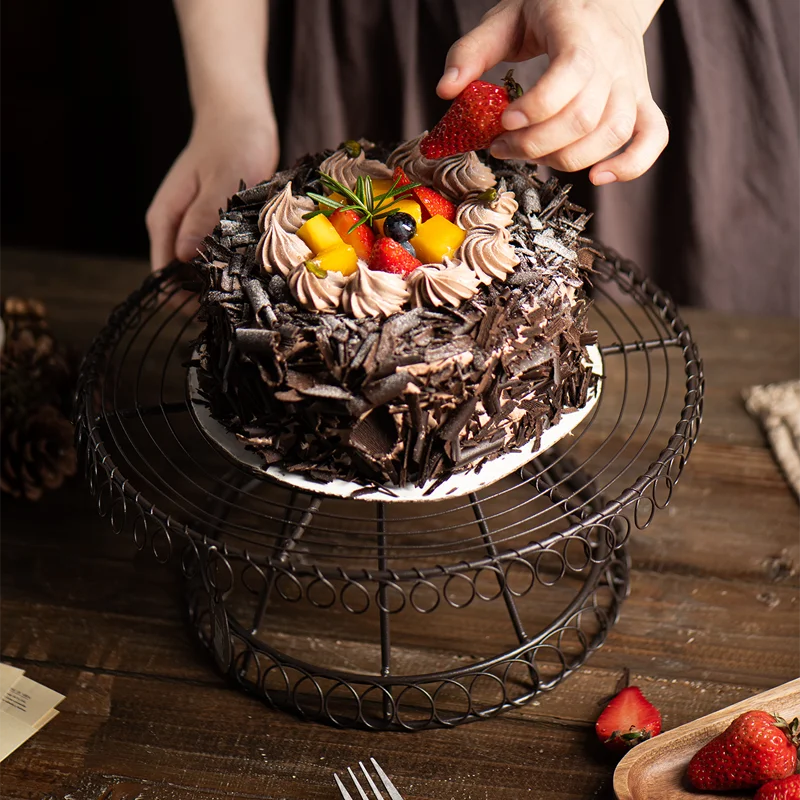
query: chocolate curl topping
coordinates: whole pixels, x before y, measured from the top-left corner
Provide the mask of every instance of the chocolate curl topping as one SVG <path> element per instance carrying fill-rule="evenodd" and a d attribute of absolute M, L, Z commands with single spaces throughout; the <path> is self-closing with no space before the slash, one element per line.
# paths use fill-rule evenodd
<path fill-rule="evenodd" d="M 257 319 L 264 327 L 272 327 L 276 326 L 278 321 L 273 308 L 266 291 L 258 278 L 250 278 L 243 282 L 243 287 Z"/>

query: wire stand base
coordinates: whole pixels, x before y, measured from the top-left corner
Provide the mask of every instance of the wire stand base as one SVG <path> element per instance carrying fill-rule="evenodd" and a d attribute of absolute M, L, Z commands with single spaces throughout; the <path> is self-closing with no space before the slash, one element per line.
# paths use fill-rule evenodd
<path fill-rule="evenodd" d="M 352 609 L 362 614 L 372 610 L 379 618 L 380 639 L 379 662 L 370 673 L 319 665 L 283 652 L 270 638 L 268 620 L 272 603 L 285 599 L 275 584 L 285 572 L 270 569 L 259 592 L 250 592 L 250 600 L 236 596 L 238 583 L 230 583 L 221 593 L 215 577 L 220 575 L 220 554 L 210 550 L 193 565 L 187 588 L 190 621 L 202 645 L 209 650 L 220 670 L 236 685 L 271 706 L 311 720 L 343 727 L 412 731 L 437 726 L 449 727 L 489 717 L 531 701 L 539 692 L 551 690 L 575 670 L 603 643 L 628 592 L 629 565 L 625 546 L 613 548 L 604 534 L 587 543 L 581 564 L 565 560 L 557 575 L 544 564 L 547 554 L 569 551 L 552 540 L 534 554 L 510 557 L 498 551 L 480 500 L 474 495 L 469 498 L 488 558 L 479 570 L 464 572 L 441 570 L 441 578 L 376 580 L 374 608 Z M 501 601 L 507 613 L 498 615 L 497 623 L 510 621 L 516 644 L 500 654 L 471 663 L 420 674 L 402 674 L 393 670 L 390 619 L 408 608 L 412 614 L 431 613 L 442 604 L 461 610 L 473 602 Z M 523 624 L 526 608 L 537 601 L 536 582 L 541 590 L 568 575 L 575 584 L 574 594 L 559 614 L 533 633 L 527 633 Z M 323 498 L 310 497 L 309 509 L 286 539 L 280 560 L 285 566 Z M 385 538 L 384 510 L 379 502 L 376 523 L 378 547 Z M 414 594 L 424 587 L 428 592 L 428 606 L 420 606 Z M 489 594 L 483 594 L 492 581 L 481 581 L 481 575 L 491 574 L 496 588 Z M 452 576 L 457 576 L 462 593 L 451 591 Z M 330 590 L 340 595 L 344 587 L 325 581 Z M 527 586 L 519 585 L 521 571 L 528 572 Z M 385 572 L 385 563 L 378 563 L 378 571 Z"/>
<path fill-rule="evenodd" d="M 150 550 L 159 561 L 179 559 L 185 577 L 190 621 L 197 637 L 229 680 L 271 706 L 332 725 L 380 730 L 417 730 L 475 721 L 527 703 L 577 670 L 609 634 L 628 590 L 629 570 L 626 544 L 633 528 L 645 529 L 670 500 L 697 437 L 702 414 L 703 372 L 696 345 L 671 300 L 641 276 L 635 266 L 609 251 L 595 262 L 592 326 L 599 329 L 604 385 L 598 402 L 574 433 L 512 475 L 467 495 L 421 503 L 338 499 L 276 483 L 224 458 L 197 426 L 185 394 L 186 365 L 199 329 L 176 268 L 154 275 L 116 310 L 84 358 L 77 398 L 76 437 L 90 491 L 115 533 L 129 532 L 137 548 Z"/>

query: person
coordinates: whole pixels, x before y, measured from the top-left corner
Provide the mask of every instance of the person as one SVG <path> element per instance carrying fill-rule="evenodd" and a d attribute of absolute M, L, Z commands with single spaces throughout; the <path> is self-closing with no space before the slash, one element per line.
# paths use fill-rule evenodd
<path fill-rule="evenodd" d="M 491 147 L 496 158 L 524 158 L 547 168 L 571 173 L 588 170 L 597 237 L 637 261 L 680 302 L 758 313 L 797 313 L 798 173 L 796 47 L 788 32 L 799 18 L 793 0 L 703 0 L 670 0 L 656 17 L 663 0 L 304 0 L 268 3 L 264 0 L 175 0 L 195 119 L 189 141 L 160 186 L 146 214 L 153 269 L 175 258 L 189 259 L 215 223 L 218 209 L 243 180 L 249 184 L 268 178 L 280 163 L 361 135 L 380 142 L 409 138 L 434 124 L 451 100 L 471 81 L 482 76 L 497 82 L 510 63 L 527 91 L 503 113 L 505 132 Z M 674 143 L 652 171 L 670 136 L 662 107 L 670 118 Z M 741 31 L 750 30 L 760 46 L 748 50 Z"/>

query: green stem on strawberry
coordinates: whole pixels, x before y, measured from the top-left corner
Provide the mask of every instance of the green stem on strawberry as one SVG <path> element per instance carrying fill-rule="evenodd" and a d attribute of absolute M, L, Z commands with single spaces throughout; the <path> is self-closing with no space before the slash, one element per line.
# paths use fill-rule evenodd
<path fill-rule="evenodd" d="M 785 719 L 778 715 L 773 715 L 777 727 L 784 732 L 791 743 L 796 747 L 800 747 L 800 719 L 794 718 L 791 722 L 787 722 Z"/>
<path fill-rule="evenodd" d="M 354 210 L 361 217 L 347 232 L 351 233 L 360 226 L 366 224 L 372 225 L 377 220 L 390 215 L 392 202 L 422 184 L 414 183 L 399 186 L 400 176 L 396 177 L 390 189 L 383 193 L 375 196 L 371 176 L 358 176 L 355 190 L 351 190 L 326 173 L 320 171 L 320 183 L 332 194 L 337 193 L 351 202 L 343 203 L 328 196 L 308 191 L 308 196 L 317 202 L 320 207 L 302 216 L 305 220 L 321 214 L 329 216 L 337 210 Z"/>

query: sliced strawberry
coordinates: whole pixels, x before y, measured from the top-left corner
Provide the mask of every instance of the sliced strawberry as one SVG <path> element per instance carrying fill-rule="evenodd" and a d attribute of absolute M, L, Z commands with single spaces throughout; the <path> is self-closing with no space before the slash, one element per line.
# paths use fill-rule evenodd
<path fill-rule="evenodd" d="M 393 182 L 396 182 L 397 187 L 401 187 L 406 186 L 412 183 L 401 166 L 397 166 L 394 170 L 393 175 Z"/>
<path fill-rule="evenodd" d="M 354 248 L 358 258 L 365 261 L 369 260 L 375 239 L 375 235 L 370 226 L 366 224 L 361 225 L 351 233 L 349 232 L 353 225 L 359 221 L 360 217 L 355 210 L 341 210 L 336 211 L 328 218 L 343 241 Z"/>
<path fill-rule="evenodd" d="M 623 753 L 640 742 L 659 734 L 661 730 L 661 713 L 643 695 L 638 687 L 632 686 L 623 689 L 612 699 L 600 715 L 596 723 L 596 733 L 601 742 L 612 752 Z"/>
<path fill-rule="evenodd" d="M 410 254 L 399 242 L 387 237 L 380 237 L 375 242 L 369 260 L 369 267 L 373 270 L 387 272 L 405 276 L 421 265 L 420 261 Z"/>
<path fill-rule="evenodd" d="M 412 190 L 414 197 L 419 203 L 422 208 L 423 214 L 423 222 L 433 216 L 439 215 L 451 222 L 455 222 L 456 210 L 456 206 L 442 195 L 431 188 L 421 186 Z"/>
<path fill-rule="evenodd" d="M 452 222 L 455 220 L 456 209 L 455 205 L 433 189 L 428 187 L 419 186 L 400 196 L 413 196 L 422 208 L 422 218 L 423 222 L 433 216 L 440 215 Z M 398 187 L 409 186 L 412 182 L 408 177 L 402 167 L 398 166 L 394 169 L 393 177 Z"/>

